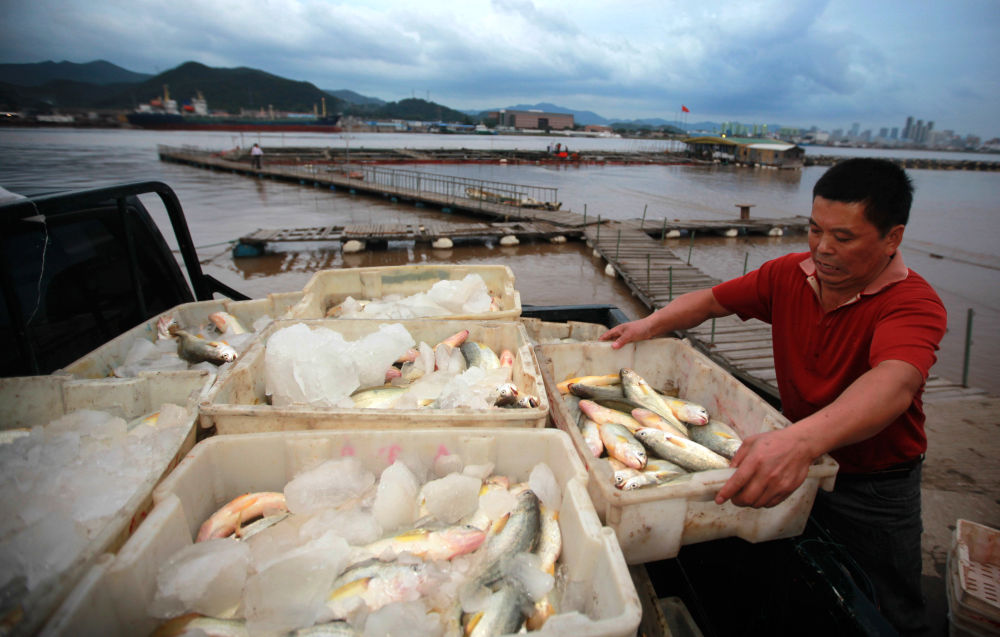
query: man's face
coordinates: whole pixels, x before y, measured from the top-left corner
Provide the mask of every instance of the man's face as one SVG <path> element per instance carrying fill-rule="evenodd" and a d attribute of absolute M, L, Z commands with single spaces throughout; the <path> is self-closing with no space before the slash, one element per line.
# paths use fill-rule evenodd
<path fill-rule="evenodd" d="M 904 225 L 895 226 L 885 237 L 880 236 L 878 229 L 865 218 L 863 202 L 848 203 L 833 201 L 817 196 L 813 202 L 808 241 L 812 258 L 816 266 L 816 277 L 825 288 L 853 294 L 861 291 L 882 272 L 891 256 L 895 253 L 902 238 Z"/>

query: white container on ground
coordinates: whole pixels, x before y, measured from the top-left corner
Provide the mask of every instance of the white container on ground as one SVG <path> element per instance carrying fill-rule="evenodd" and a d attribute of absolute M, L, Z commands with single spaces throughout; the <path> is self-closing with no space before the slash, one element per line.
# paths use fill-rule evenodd
<path fill-rule="evenodd" d="M 547 322 L 540 319 L 522 317 L 520 320 L 525 327 L 529 337 L 535 345 L 565 342 L 585 342 L 598 340 L 599 336 L 607 331 L 607 327 L 601 324 L 574 321 L 560 322 Z"/>
<path fill-rule="evenodd" d="M 952 635 L 1000 635 L 1000 530 L 967 520 L 958 519 L 947 561 L 946 583 L 948 595 L 950 627 Z"/>
<path fill-rule="evenodd" d="M 525 481 L 534 467 L 543 461 L 551 468 L 563 491 L 559 522 L 564 541 L 560 562 L 567 578 L 559 614 L 551 617 L 537 634 L 573 637 L 634 636 L 640 617 L 639 601 L 613 531 L 602 527 L 584 488 L 587 476 L 566 435 L 554 430 L 482 429 L 418 430 L 406 431 L 327 431 L 217 436 L 200 443 L 155 493 L 156 507 L 142 527 L 109 564 L 100 564 L 82 588 L 56 613 L 42 634 L 47 635 L 94 634 L 112 637 L 150 633 L 160 622 L 145 612 L 155 594 L 157 569 L 175 552 L 191 544 L 202 521 L 235 496 L 252 491 L 279 491 L 300 471 L 347 453 L 355 457 L 377 475 L 397 457 L 418 457 L 428 462 L 441 453 L 457 454 L 465 465 L 495 463 L 495 472 Z"/>
<path fill-rule="evenodd" d="M 186 412 L 176 436 L 171 438 L 175 443 L 161 465 L 147 467 L 146 477 L 133 487 L 131 494 L 106 524 L 90 536 L 83 549 L 79 551 L 62 571 L 48 577 L 20 601 L 13 604 L 8 619 L 20 612 L 21 618 L 10 622 L 8 635 L 33 635 L 102 554 L 117 551 L 135 531 L 153 507 L 152 490 L 181 460 L 195 444 L 198 399 L 214 377 L 213 372 L 193 370 L 185 373 L 153 372 L 136 378 L 93 380 L 76 380 L 64 375 L 5 378 L 0 380 L 0 427 L 7 434 L 34 427 L 43 427 L 54 420 L 78 410 L 102 411 L 121 418 L 127 422 L 160 410 L 164 403 L 176 405 Z"/>
<path fill-rule="evenodd" d="M 699 472 L 690 481 L 624 491 L 615 487 L 609 462 L 593 458 L 577 426 L 580 410 L 560 396 L 555 383 L 578 376 L 617 373 L 622 367 L 632 368 L 654 388 L 675 387 L 680 397 L 704 406 L 712 418 L 729 423 L 743 437 L 787 426 L 790 422 L 770 405 L 683 340 L 657 339 L 627 345 L 614 351 L 609 342 L 542 345 L 535 347 L 550 400 L 551 415 L 556 426 L 568 432 L 590 473 L 588 489 L 602 521 L 616 531 L 628 563 L 634 564 L 676 557 L 682 545 L 735 536 L 753 542 L 796 536 L 804 530 L 818 488 L 832 491 L 838 464 L 825 454 L 810 469 L 804 483 L 777 507 L 762 509 L 738 507 L 729 502 L 717 505 L 713 497 L 735 470 L 727 469 Z"/>
<path fill-rule="evenodd" d="M 499 311 L 490 312 L 446 315 L 437 318 L 460 319 L 512 320 L 520 316 L 522 310 L 519 292 L 515 288 L 515 279 L 512 271 L 508 266 L 496 265 L 409 265 L 326 270 L 315 273 L 303 290 L 304 295 L 301 301 L 290 310 L 289 318 L 314 319 L 325 318 L 328 310 L 350 297 L 356 300 L 377 300 L 392 295 L 408 296 L 427 291 L 438 281 L 459 281 L 471 274 L 479 275 L 483 280 L 490 294 L 499 299 Z"/>
<path fill-rule="evenodd" d="M 269 294 L 266 298 L 240 301 L 226 299 L 194 302 L 182 304 L 147 320 L 103 345 L 60 370 L 79 378 L 105 378 L 113 375 L 115 368 L 123 364 L 136 338 L 155 343 L 157 336 L 157 321 L 165 316 L 173 317 L 181 327 L 193 333 L 196 328 L 210 324 L 209 315 L 216 312 L 224 311 L 234 316 L 248 332 L 252 331 L 254 322 L 267 316 L 274 320 L 284 318 L 293 306 L 302 299 L 302 292 Z M 248 337 L 241 346 L 236 348 L 238 352 L 249 347 L 254 339 Z M 203 335 L 210 340 L 215 340 L 217 336 L 210 334 Z"/>
<path fill-rule="evenodd" d="M 549 403 L 533 349 L 521 324 L 510 321 L 487 321 L 424 319 L 374 321 L 363 319 L 278 320 L 263 332 L 259 339 L 209 391 L 200 406 L 201 425 L 205 428 L 215 427 L 220 434 L 358 427 L 369 429 L 404 428 L 426 426 L 457 427 L 546 427 Z M 513 382 L 521 392 L 539 397 L 539 406 L 532 408 L 497 408 L 486 410 L 460 409 L 378 409 L 372 408 L 322 409 L 305 406 L 276 407 L 269 405 L 265 390 L 265 358 L 267 341 L 276 331 L 300 323 L 307 325 L 312 329 L 324 328 L 336 331 L 351 342 L 378 330 L 381 324 L 401 324 L 418 343 L 424 342 L 431 346 L 464 329 L 469 329 L 468 340 L 480 342 L 490 347 L 498 354 L 505 348 L 514 353 Z"/>

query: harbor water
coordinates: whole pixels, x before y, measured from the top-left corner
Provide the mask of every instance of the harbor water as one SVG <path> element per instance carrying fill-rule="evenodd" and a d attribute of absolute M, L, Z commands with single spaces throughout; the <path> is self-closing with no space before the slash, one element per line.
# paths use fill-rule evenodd
<path fill-rule="evenodd" d="M 309 146 L 328 147 L 346 157 L 357 148 L 452 148 L 544 150 L 549 144 L 569 144 L 570 150 L 651 152 L 675 149 L 673 142 L 602 138 L 388 134 L 266 134 L 69 129 L 0 129 L 0 186 L 17 193 L 34 194 L 146 180 L 164 181 L 178 194 L 206 272 L 251 297 L 301 289 L 317 269 L 438 262 L 507 264 L 514 270 L 523 305 L 611 303 L 635 319 L 647 312 L 622 282 L 603 275 L 605 263 L 580 242 L 562 244 L 526 243 L 516 246 L 475 243 L 440 251 L 408 243 L 390 244 L 390 249 L 344 255 L 338 245 L 326 243 L 274 244 L 262 258 L 232 258 L 231 242 L 260 228 L 287 228 L 370 223 L 467 223 L 481 221 L 390 200 L 200 169 L 158 161 L 156 145 L 191 146 L 218 151 L 260 143 L 265 148 Z M 902 249 L 906 264 L 933 284 L 947 307 L 950 326 L 932 373 L 959 383 L 966 372 L 966 343 L 969 338 L 968 385 L 1000 395 L 1000 248 L 1000 172 L 910 169 L 916 194 Z M 811 189 L 826 167 L 787 171 L 728 166 L 601 165 L 429 164 L 405 168 L 448 175 L 557 188 L 562 208 L 604 219 L 642 219 L 653 228 L 668 220 L 725 220 L 739 218 L 738 204 L 753 204 L 752 217 L 781 218 L 810 214 Z M 679 256 L 718 280 L 730 278 L 784 253 L 808 249 L 804 233 L 778 237 L 701 237 L 666 240 Z M 941 159 L 1000 160 L 993 155 L 807 147 L 807 154 L 858 156 L 926 156 Z M 170 224 L 155 197 L 143 200 L 167 236 Z"/>

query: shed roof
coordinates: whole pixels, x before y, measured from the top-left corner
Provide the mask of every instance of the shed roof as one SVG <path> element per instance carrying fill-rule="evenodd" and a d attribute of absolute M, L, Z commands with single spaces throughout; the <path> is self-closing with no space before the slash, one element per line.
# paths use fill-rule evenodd
<path fill-rule="evenodd" d="M 751 149 L 762 150 L 771 150 L 781 152 L 789 150 L 795 147 L 795 144 L 779 143 L 754 143 L 746 146 Z"/>

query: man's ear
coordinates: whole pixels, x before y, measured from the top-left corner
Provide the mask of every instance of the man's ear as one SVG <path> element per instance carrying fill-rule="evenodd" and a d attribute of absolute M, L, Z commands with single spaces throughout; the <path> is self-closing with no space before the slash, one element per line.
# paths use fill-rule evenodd
<path fill-rule="evenodd" d="M 889 256 L 895 255 L 903 238 L 905 226 L 901 224 L 893 227 L 886 235 L 886 251 Z"/>

